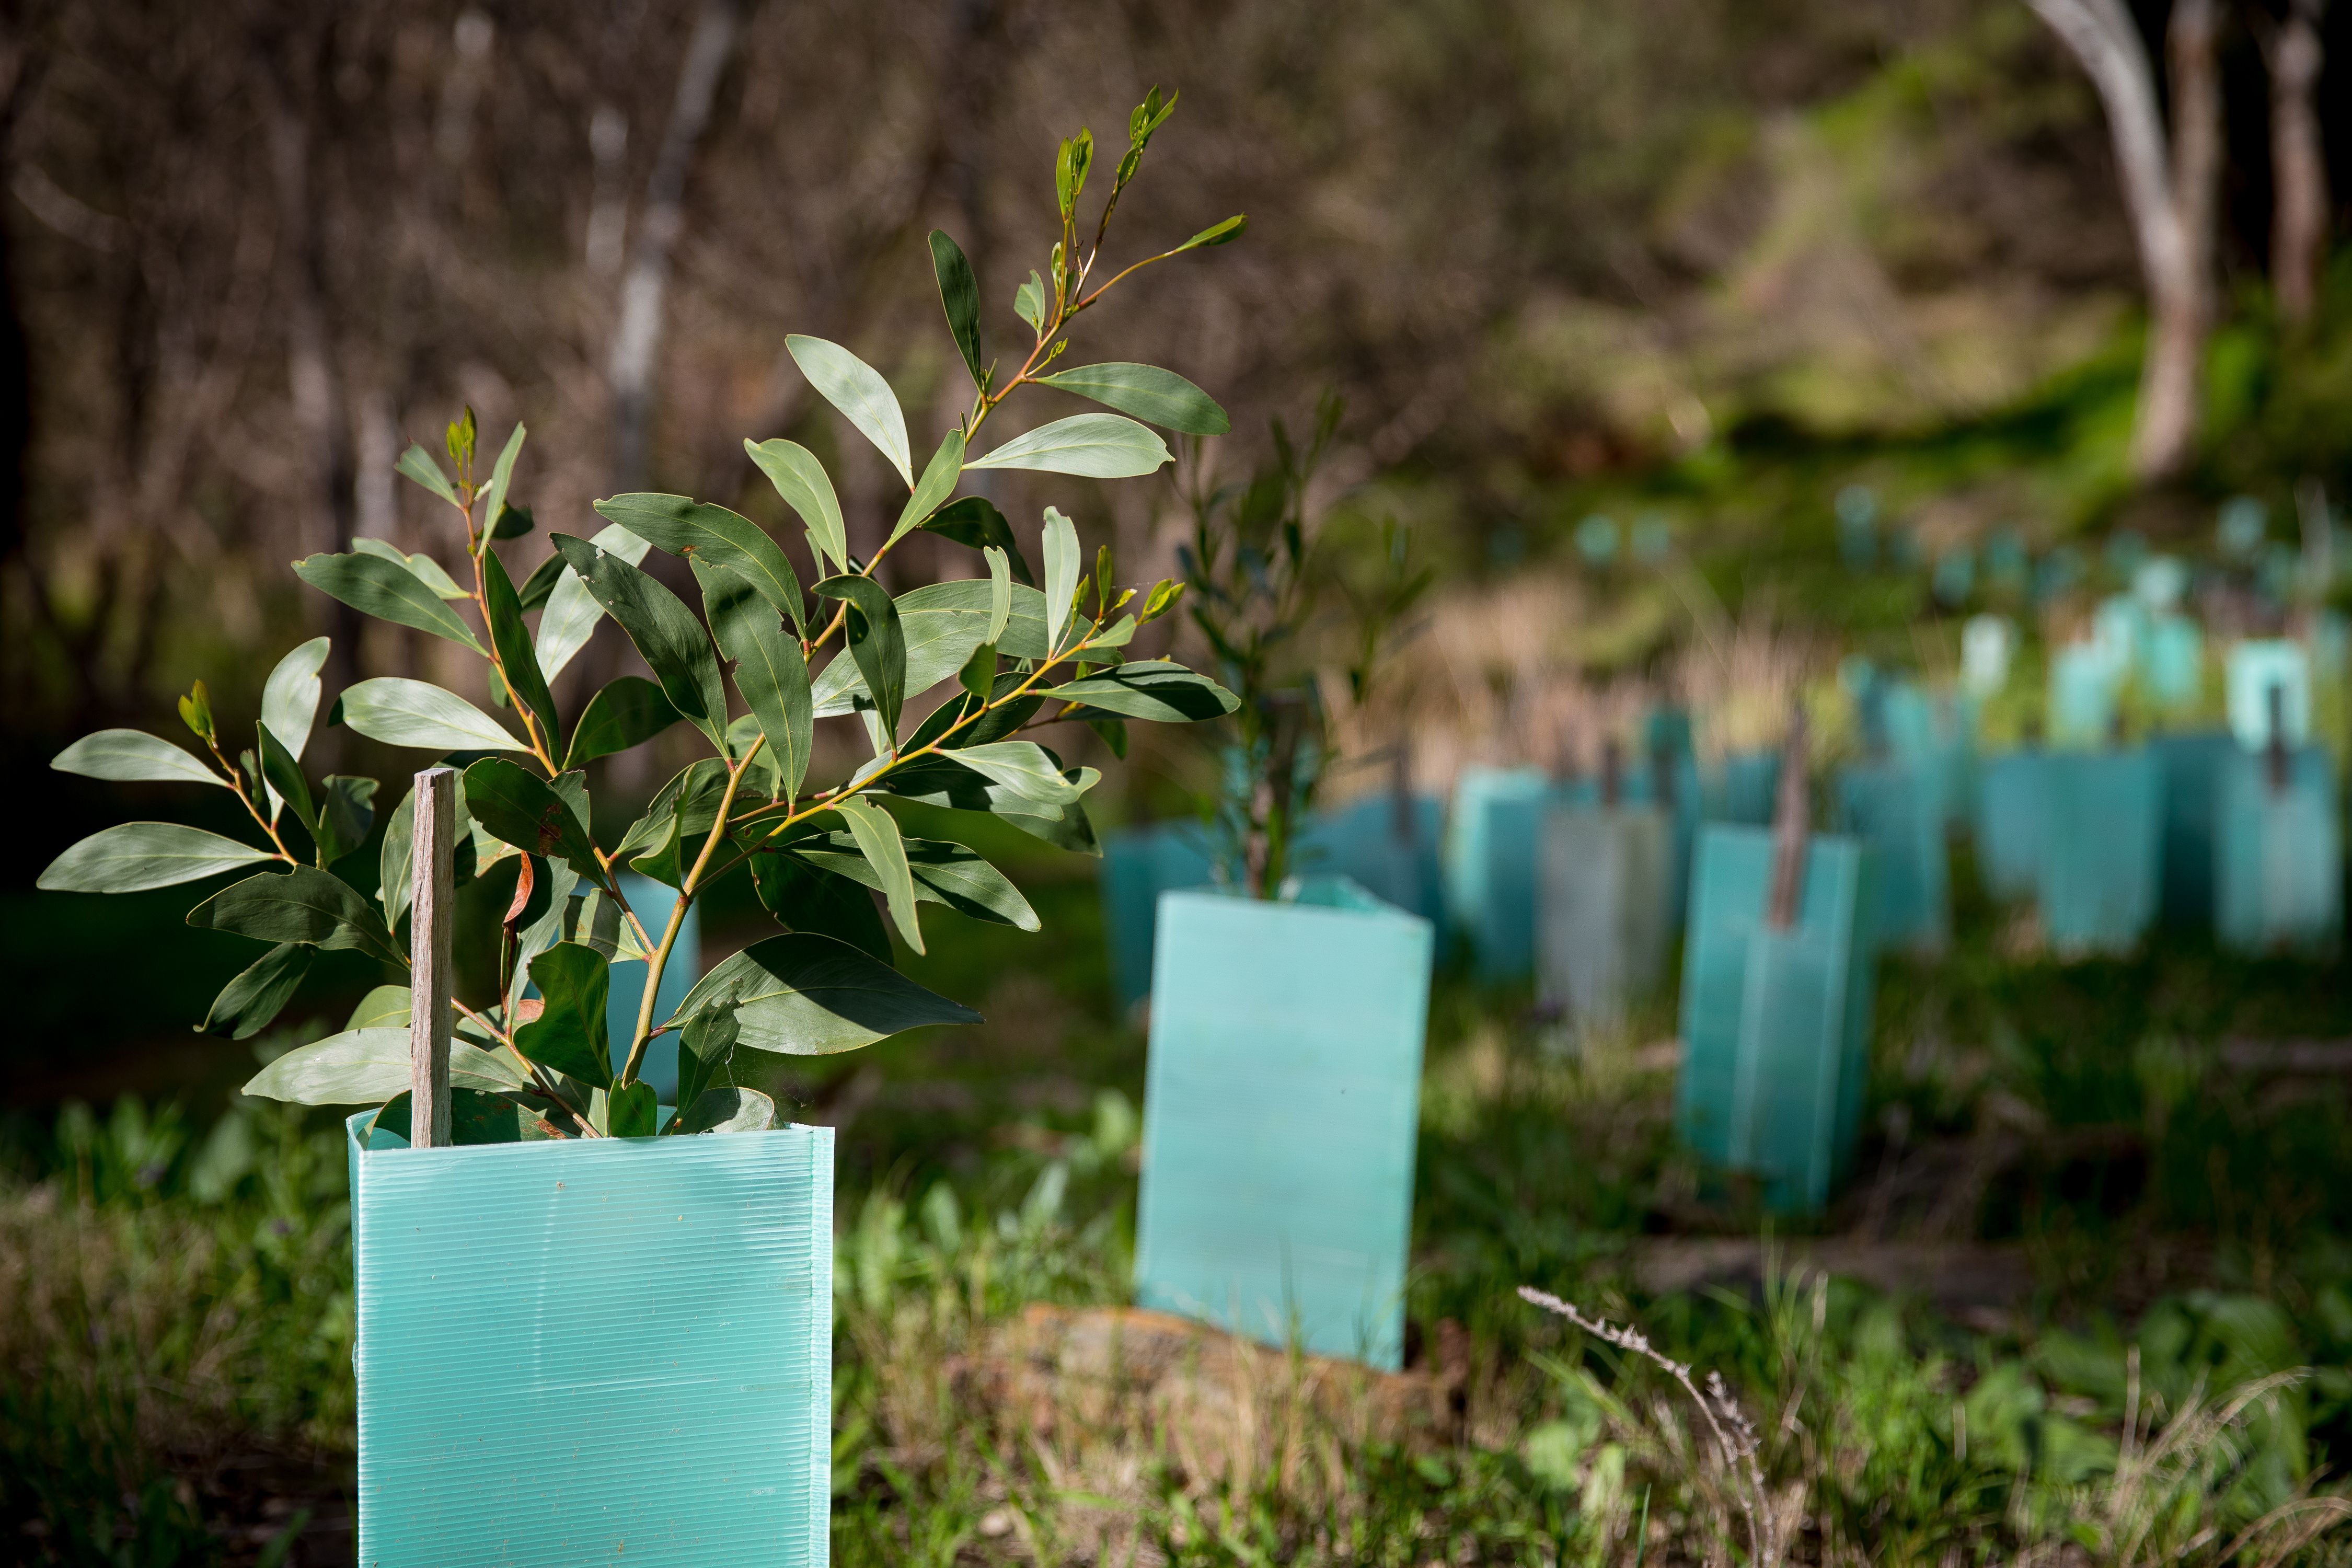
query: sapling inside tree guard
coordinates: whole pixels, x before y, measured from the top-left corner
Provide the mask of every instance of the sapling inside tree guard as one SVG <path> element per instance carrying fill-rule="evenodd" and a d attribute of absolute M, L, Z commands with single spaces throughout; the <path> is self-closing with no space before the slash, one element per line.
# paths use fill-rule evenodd
<path fill-rule="evenodd" d="M 604 525 L 590 538 L 553 532 L 554 552 L 519 583 L 498 550 L 535 525 L 511 496 L 524 429 L 485 463 L 470 411 L 447 431 L 448 468 L 411 446 L 397 468 L 439 500 L 454 564 L 373 540 L 295 563 L 304 583 L 366 614 L 446 639 L 482 659 L 503 721 L 458 693 L 405 677 L 365 679 L 337 695 L 331 720 L 380 742 L 460 763 L 458 875 L 518 859 L 514 895 L 496 935 L 497 995 L 457 1004 L 451 1066 L 458 1143 L 761 1130 L 775 1116 L 741 1053 L 826 1054 L 976 1014 L 897 974 L 875 892 L 907 945 L 921 952 L 920 901 L 1034 931 L 1037 917 L 1008 879 L 961 843 L 904 837 L 887 799 L 991 815 L 1065 848 L 1095 848 L 1081 800 L 1097 773 L 1067 766 L 1033 733 L 1075 721 L 1121 740 L 1126 722 L 1215 718 L 1235 707 L 1223 686 L 1174 662 L 1123 658 L 1135 628 L 1169 610 L 1181 587 L 1118 588 L 1108 549 L 1087 565 L 1071 520 L 1046 507 L 1037 586 L 1003 516 L 985 498 L 956 496 L 967 469 L 1020 469 L 1107 479 L 1149 475 L 1171 458 L 1159 433 L 1222 433 L 1227 419 L 1203 392 L 1170 370 L 1121 362 L 1061 368 L 1077 319 L 1144 267 L 1239 236 L 1238 216 L 1115 271 L 1101 263 L 1112 216 L 1175 100 L 1154 90 L 1138 109 L 1090 237 L 1077 216 L 1095 153 L 1089 132 L 1061 143 L 1054 177 L 1060 237 L 1013 300 L 1032 338 L 1015 359 L 987 355 L 978 282 L 956 242 L 934 231 L 929 248 L 950 338 L 976 391 L 919 469 L 901 407 L 880 374 L 840 344 L 794 335 L 788 349 L 814 388 L 883 454 L 910 491 L 871 559 L 853 557 L 838 492 L 814 454 L 788 439 L 745 445 L 807 532 L 804 559 L 730 509 L 668 494 L 626 494 L 595 503 Z M 169 823 L 127 823 L 75 844 L 42 874 L 43 889 L 126 893 L 259 868 L 195 907 L 188 921 L 269 944 L 219 995 L 205 1026 L 244 1038 L 266 1026 L 295 994 L 318 949 L 352 949 L 406 967 L 414 797 L 391 811 L 373 900 L 345 871 L 373 822 L 375 780 L 304 772 L 328 643 L 298 647 L 270 674 L 249 744 L 214 710 L 200 681 L 179 707 L 203 753 L 128 729 L 86 736 L 55 759 L 58 769 L 110 780 L 183 782 L 233 791 L 251 819 L 238 838 Z M 278 1057 L 247 1087 L 249 1093 L 321 1105 L 394 1102 L 410 1083 L 408 995 L 390 986 L 372 995 L 345 1031 Z M 668 1017 L 656 1016 L 661 976 L 693 900 L 737 871 L 784 929 L 714 966 Z M 683 722 L 709 746 L 610 847 L 593 837 L 586 763 L 651 742 Z M 881 559 L 919 530 L 977 548 L 988 574 L 890 595 L 873 574 Z M 655 678 L 621 676 L 566 714 L 551 685 L 606 616 L 620 626 Z M 856 713 L 873 753 L 844 779 L 810 777 L 814 720 Z M 1074 413 L 989 446 L 998 408 L 1030 387 L 1078 395 L 1112 411 Z M 608 966 L 640 958 L 650 967 L 625 1050 L 607 1039 Z M 642 1075 L 649 1040 L 679 1032 L 678 1106 L 666 1115 Z M 648 548 L 684 557 L 699 589 L 700 615 L 642 567 Z M 626 895 L 624 867 L 678 889 L 665 917 L 644 919 Z M 944 684 L 949 698 L 919 718 L 914 700 Z"/>

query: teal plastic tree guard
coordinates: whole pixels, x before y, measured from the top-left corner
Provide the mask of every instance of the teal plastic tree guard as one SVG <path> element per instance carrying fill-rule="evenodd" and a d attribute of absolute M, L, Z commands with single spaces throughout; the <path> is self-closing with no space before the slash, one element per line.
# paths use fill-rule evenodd
<path fill-rule="evenodd" d="M 1981 763 L 1975 825 L 1975 852 L 1979 876 L 1988 894 L 1999 901 L 2017 901 L 2036 896 L 2043 828 L 2042 754 L 2037 751 L 2021 750 L 1998 754 Z"/>
<path fill-rule="evenodd" d="M 1708 796 L 1707 819 L 1712 822 L 1748 826 L 1768 826 L 1772 818 L 1777 795 L 1780 761 L 1779 751 L 1737 752 L 1723 757 Z"/>
<path fill-rule="evenodd" d="M 2224 946 L 2246 953 L 2326 952 L 2336 945 L 2342 928 L 2343 853 L 2333 761 L 2325 749 L 2312 745 L 2291 753 L 2283 787 L 2273 783 L 2269 756 L 2234 750 L 2221 769 L 2214 873 L 2216 939 Z"/>
<path fill-rule="evenodd" d="M 1352 880 L 1384 901 L 1434 922 L 1443 917 L 1443 894 L 1440 869 L 1443 805 L 1433 798 L 1383 794 L 1364 797 L 1333 812 L 1317 814 L 1296 841 L 1292 861 L 1294 871 L 1302 877 L 1338 876 Z"/>
<path fill-rule="evenodd" d="M 1931 793 L 1947 825 L 1958 826 L 1966 823 L 1969 793 L 1972 708 L 1927 692 L 1909 682 L 1882 681 L 1876 708 L 1886 748 L 1894 760 L 1909 767 Z"/>
<path fill-rule="evenodd" d="M 1206 1321 L 1263 1341 L 1397 1370 L 1402 1362 L 1404 1291 L 1422 1066 L 1433 936 L 1430 922 L 1386 905 L 1342 879 L 1312 879 L 1291 902 L 1261 901 L 1207 890 L 1162 894 L 1151 1007 L 1135 1278 L 1139 1303 Z"/>
<path fill-rule="evenodd" d="M 1099 869 L 1104 930 L 1109 955 L 1114 999 L 1122 1016 L 1150 994 L 1151 982 L 1157 900 L 1164 890 L 1202 887 L 1213 881 L 1213 863 L 1199 823 L 1186 821 L 1109 832 L 1102 835 Z"/>
<path fill-rule="evenodd" d="M 614 963 L 610 967 L 607 1026 L 614 1069 L 624 1065 L 634 1034 L 649 966 L 644 959 Z M 657 1026 L 672 1016 L 700 977 L 699 905 L 689 904 L 657 992 L 653 1021 Z M 652 879 L 626 871 L 621 875 L 622 889 L 634 911 L 657 942 L 676 904 L 677 890 Z M 675 1030 L 651 1039 L 639 1074 L 664 1104 L 674 1102 L 677 1094 L 678 1036 Z"/>
<path fill-rule="evenodd" d="M 1764 829 L 1711 825 L 1701 837 L 1683 973 L 1680 1026 L 1686 1052 L 1677 1086 L 1676 1127 L 1686 1146 L 1710 1165 L 1759 1176 L 1766 1206 L 1781 1214 L 1819 1210 L 1851 1164 L 1866 1086 L 1873 981 L 1864 846 L 1850 838 L 1814 837 L 1809 841 L 1796 924 L 1777 931 L 1766 921 L 1772 869 L 1772 835 Z"/>
<path fill-rule="evenodd" d="M 1871 930 L 1874 940 L 1932 953 L 1948 945 L 1950 928 L 1948 852 L 1940 802 L 1912 769 L 1898 763 L 1879 763 L 1846 769 L 1837 780 L 1840 826 L 1871 849 Z"/>
<path fill-rule="evenodd" d="M 2158 911 L 2164 826 L 2162 764 L 2151 751 L 2141 748 L 2120 752 L 2053 752 L 2043 757 L 2044 826 L 2037 894 L 2043 937 L 2053 950 L 2067 956 L 2127 952 L 2141 940 Z"/>
<path fill-rule="evenodd" d="M 1560 1006 L 1580 1026 L 1606 1026 L 1622 1021 L 1631 1002 L 1657 985 L 1664 969 L 1671 931 L 1669 897 L 1673 868 L 1673 826 L 1669 817 L 1653 805 L 1585 809 L 1556 806 L 1545 816 L 1541 847 L 1537 975 L 1538 1001 Z"/>
<path fill-rule="evenodd" d="M 1445 895 L 1448 923 L 1470 941 L 1479 977 L 1491 982 L 1527 977 L 1533 970 L 1538 840 L 1542 814 L 1557 794 L 1548 777 L 1539 768 L 1497 769 L 1472 764 L 1458 775 L 1444 847 Z"/>
<path fill-rule="evenodd" d="M 2248 639 L 2231 647 L 2226 666 L 2226 691 L 2229 729 L 2242 749 L 2258 752 L 2269 747 L 2272 734 L 2272 693 L 2277 689 L 2284 728 L 2284 743 L 2291 747 L 2302 747 L 2311 737 L 2311 683 L 2309 658 L 2299 643 L 2278 639 Z"/>
<path fill-rule="evenodd" d="M 2105 745 L 2113 740 L 2117 712 L 2117 690 L 2125 666 L 2117 666 L 2110 647 L 2095 642 L 2068 645 L 2056 650 L 2051 658 L 2045 737 L 2053 747 L 2093 747 Z"/>
<path fill-rule="evenodd" d="M 2221 773 L 2238 748 L 2225 731 L 2160 734 L 2149 742 L 2163 774 L 2163 833 L 2159 916 L 2167 925 L 2188 930 L 2210 931 L 2214 918 L 2215 840 Z"/>
<path fill-rule="evenodd" d="M 2150 616 L 2140 654 L 2139 677 L 2150 700 L 2162 712 L 2174 715 L 2195 708 L 2203 692 L 2204 650 L 2202 630 L 2193 619 L 2177 613 L 2160 612 Z"/>
<path fill-rule="evenodd" d="M 441 1568 L 458 1563 L 565 1568 L 593 1562 L 702 1567 L 716 1562 L 820 1568 L 827 1563 L 831 1476 L 833 1130 L 797 1126 L 765 1132 L 655 1139 L 550 1141 L 413 1151 L 362 1113 L 349 1120 L 357 1323 L 359 1563 L 378 1568 Z"/>

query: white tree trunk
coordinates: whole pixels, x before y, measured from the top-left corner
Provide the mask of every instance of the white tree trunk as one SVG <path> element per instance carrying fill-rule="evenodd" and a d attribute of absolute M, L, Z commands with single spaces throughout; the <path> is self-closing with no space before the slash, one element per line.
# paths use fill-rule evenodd
<path fill-rule="evenodd" d="M 2273 224 L 2271 267 L 2275 305 L 2284 321 L 2298 326 L 2307 321 L 2314 307 L 2318 266 L 2326 227 L 2328 198 L 2323 141 L 2313 94 L 2324 63 L 2320 22 L 2325 0 L 2293 0 L 2285 22 L 2263 42 L 2272 85 L 2272 153 L 2273 181 Z"/>

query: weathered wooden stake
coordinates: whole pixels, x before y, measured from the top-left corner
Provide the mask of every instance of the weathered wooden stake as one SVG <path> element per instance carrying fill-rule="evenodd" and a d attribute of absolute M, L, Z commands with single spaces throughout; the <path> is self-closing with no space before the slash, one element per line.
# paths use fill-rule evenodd
<path fill-rule="evenodd" d="M 1806 776 L 1807 747 L 1805 714 L 1801 701 L 1794 708 L 1780 764 L 1773 832 L 1773 858 L 1767 919 L 1771 929 L 1786 931 L 1798 924 L 1810 816 Z"/>
<path fill-rule="evenodd" d="M 411 1147 L 425 1148 L 452 1144 L 450 1077 L 452 931 L 455 919 L 453 866 L 456 771 L 444 765 L 421 772 L 415 776 L 411 919 L 412 927 L 411 1032 L 412 1082 Z"/>

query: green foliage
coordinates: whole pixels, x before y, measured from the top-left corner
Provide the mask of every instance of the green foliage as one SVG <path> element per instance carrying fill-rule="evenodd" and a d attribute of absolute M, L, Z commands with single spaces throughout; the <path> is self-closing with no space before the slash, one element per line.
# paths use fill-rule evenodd
<path fill-rule="evenodd" d="M 459 879 L 516 858 L 515 890 L 496 938 L 499 996 L 459 1010 L 451 1072 L 466 1095 L 458 1136 L 511 1141 L 523 1124 L 567 1137 L 726 1131 L 769 1126 L 773 1101 L 733 1075 L 741 1052 L 820 1056 L 978 1015 L 899 975 L 867 890 L 878 892 L 905 946 L 925 954 L 921 902 L 1034 931 L 1037 915 L 1009 879 L 961 843 L 905 836 L 887 800 L 920 801 L 1001 817 L 1051 843 L 1093 850 L 1082 798 L 1097 779 L 1019 733 L 1050 722 L 1190 721 L 1233 708 L 1217 684 L 1165 660 L 1121 671 L 1131 622 L 1102 554 L 1087 608 L 1073 523 L 1048 508 L 1042 598 L 1001 514 L 982 498 L 954 498 L 967 468 L 1013 468 L 1101 479 L 1148 475 L 1170 459 L 1164 442 L 1127 412 L 1185 432 L 1224 428 L 1223 412 L 1183 376 L 1146 365 L 1108 364 L 1048 375 L 1076 318 L 1155 255 L 1088 289 L 1114 207 L 1173 103 L 1154 90 L 1130 120 L 1130 146 L 1083 257 L 1074 225 L 1092 153 L 1088 132 L 1064 144 L 1057 165 L 1066 234 L 1051 258 L 1054 296 L 1024 296 L 1034 343 L 1009 375 L 982 362 L 979 282 L 960 246 L 936 232 L 929 241 L 950 334 L 974 383 L 974 399 L 916 476 L 905 413 L 883 375 L 844 346 L 801 335 L 787 345 L 814 388 L 885 455 L 910 491 L 876 558 L 852 561 L 835 484 L 806 448 L 775 439 L 746 447 L 807 528 L 810 590 L 782 544 L 736 511 L 686 497 L 632 493 L 595 503 L 607 525 L 592 539 L 552 531 L 553 555 L 518 585 L 493 544 L 530 531 L 532 514 L 511 498 L 526 432 L 517 425 L 483 476 L 472 410 L 450 423 L 443 447 L 456 473 L 412 445 L 395 468 L 446 505 L 465 573 L 375 541 L 295 564 L 304 583 L 371 616 L 436 636 L 480 658 L 499 717 L 429 681 L 378 676 L 341 692 L 330 720 L 377 742 L 461 762 Z M 268 866 L 199 903 L 188 921 L 269 945 L 218 997 L 202 1027 L 243 1039 L 285 1007 L 320 950 L 357 950 L 395 973 L 409 962 L 396 928 L 409 909 L 414 797 L 389 815 L 375 899 L 336 869 L 373 823 L 375 781 L 304 773 L 329 645 L 320 637 L 291 652 L 267 681 L 253 746 L 231 761 L 201 681 L 180 706 L 211 763 L 149 735 L 107 730 L 67 748 L 56 766 L 98 778 L 216 784 L 235 792 L 267 847 L 172 823 L 119 826 L 73 846 L 43 873 L 44 889 L 131 892 Z M 408 1081 L 405 994 L 375 994 L 342 1033 L 278 1055 L 246 1088 L 252 1094 L 314 1104 L 395 1104 Z M 674 1018 L 650 1016 L 685 911 L 716 882 L 749 862 L 760 900 L 787 931 L 714 966 Z M 595 840 L 585 763 L 644 744 L 682 718 L 709 743 L 609 850 Z M 919 528 L 982 551 L 989 575 L 893 596 L 873 574 L 883 555 Z M 588 697 L 567 727 L 551 683 L 609 616 L 655 676 L 624 677 Z M 1054 420 L 971 458 L 970 446 L 1006 396 L 1043 384 L 1120 409 Z M 843 781 L 810 778 L 814 719 L 853 711 L 867 723 L 875 755 Z M 618 956 L 647 958 L 646 1001 L 616 1075 L 604 1029 L 609 964 Z M 686 1039 L 683 1115 L 664 1112 L 637 1075 L 651 1037 L 673 1029 Z M 616 876 L 624 863 L 681 891 L 666 930 L 643 924 Z M 692 606 L 643 567 L 649 548 L 688 561 L 701 602 Z M 945 684 L 947 700 L 906 733 L 908 704 Z M 309 864 L 288 841 L 286 816 L 310 838 Z"/>

